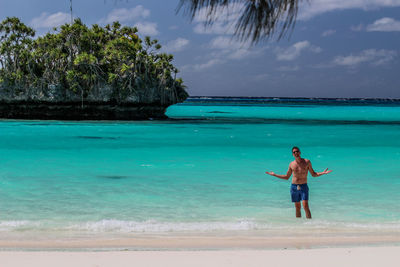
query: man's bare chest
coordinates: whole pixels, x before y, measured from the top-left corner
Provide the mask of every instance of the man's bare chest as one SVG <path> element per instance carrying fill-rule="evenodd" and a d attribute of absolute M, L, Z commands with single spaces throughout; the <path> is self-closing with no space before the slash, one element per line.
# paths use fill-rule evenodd
<path fill-rule="evenodd" d="M 306 173 L 307 171 L 307 164 L 305 163 L 295 163 L 292 165 L 292 169 L 294 173 Z"/>

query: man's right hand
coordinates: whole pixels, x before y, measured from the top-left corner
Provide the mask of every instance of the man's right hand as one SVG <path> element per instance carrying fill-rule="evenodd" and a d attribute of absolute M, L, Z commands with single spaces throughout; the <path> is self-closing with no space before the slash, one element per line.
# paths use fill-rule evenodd
<path fill-rule="evenodd" d="M 332 172 L 332 170 L 328 170 L 328 168 L 326 168 L 322 173 L 321 171 L 321 175 L 324 174 L 328 174 Z"/>
<path fill-rule="evenodd" d="M 274 172 L 270 172 L 266 171 L 265 173 L 270 175 L 273 176 L 276 174 Z"/>

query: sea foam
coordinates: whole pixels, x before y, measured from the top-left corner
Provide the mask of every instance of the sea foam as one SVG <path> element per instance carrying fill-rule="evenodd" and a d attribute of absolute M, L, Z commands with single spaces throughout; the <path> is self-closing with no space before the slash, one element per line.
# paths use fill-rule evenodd
<path fill-rule="evenodd" d="M 286 231 L 316 230 L 325 231 L 375 231 L 377 230 L 382 231 L 400 232 L 400 221 L 380 223 L 341 222 L 333 222 L 321 220 L 315 220 L 311 221 L 305 220 L 293 220 L 293 222 L 277 223 L 257 222 L 253 220 L 242 220 L 227 222 L 162 222 L 154 220 L 140 221 L 129 221 L 113 219 L 105 219 L 97 221 L 53 223 L 49 221 L 0 221 L 0 231 L 44 231 L 48 230 L 63 231 L 106 232 L 135 233 L 166 233 L 171 232 L 175 233 L 184 232 L 220 232 L 227 231 L 231 232 L 240 231 L 252 231 L 267 230 L 283 232 Z"/>

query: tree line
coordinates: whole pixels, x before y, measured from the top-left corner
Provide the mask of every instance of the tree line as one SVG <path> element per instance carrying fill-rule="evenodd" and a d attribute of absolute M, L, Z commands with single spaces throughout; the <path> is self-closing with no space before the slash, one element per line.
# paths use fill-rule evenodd
<path fill-rule="evenodd" d="M 50 101 L 85 101 L 112 101 L 118 103 L 152 103 L 157 102 L 163 105 L 173 104 L 184 100 L 188 96 L 181 78 L 177 78 L 178 69 L 172 64 L 173 55 L 160 52 L 161 46 L 158 41 L 147 36 L 142 40 L 138 35 L 138 29 L 134 27 L 122 26 L 118 21 L 103 27 L 95 24 L 88 28 L 80 19 L 75 19 L 72 24 L 65 24 L 42 36 L 35 38 L 35 31 L 15 17 L 8 17 L 0 23 L 0 99 L 7 99 Z"/>

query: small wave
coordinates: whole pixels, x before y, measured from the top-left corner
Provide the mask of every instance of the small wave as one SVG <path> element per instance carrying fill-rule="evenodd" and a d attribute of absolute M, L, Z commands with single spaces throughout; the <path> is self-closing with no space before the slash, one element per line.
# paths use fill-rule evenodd
<path fill-rule="evenodd" d="M 308 221 L 304 219 L 303 221 L 296 220 L 284 222 L 278 222 L 270 223 L 244 219 L 236 221 L 228 222 L 160 222 L 155 220 L 139 221 L 132 221 L 112 219 L 105 219 L 99 221 L 71 222 L 31 221 L 0 221 L 0 232 L 10 231 L 22 231 L 26 230 L 37 231 L 55 230 L 60 231 L 73 231 L 96 232 L 100 233 L 105 232 L 136 233 L 168 233 L 191 232 L 245 231 L 264 230 L 278 231 L 283 233 L 287 231 L 309 230 L 326 231 L 328 232 L 333 231 L 381 231 L 400 232 L 400 221 L 388 222 L 381 223 L 375 222 L 368 223 L 356 222 L 333 222 L 318 220 Z"/>
<path fill-rule="evenodd" d="M 82 230 L 100 232 L 110 232 L 114 231 L 121 232 L 151 232 L 176 232 L 199 231 L 203 232 L 225 230 L 229 231 L 248 230 L 253 230 L 258 228 L 258 224 L 252 221 L 224 222 L 194 222 L 190 223 L 178 222 L 164 222 L 152 221 L 154 220 L 140 222 L 136 221 L 108 220 L 100 220 L 102 221 L 88 222 L 81 224 L 76 224 L 69 227 L 70 230 Z"/>
<path fill-rule="evenodd" d="M 397 221 L 395 222 L 377 223 L 373 222 L 369 223 L 353 222 L 333 222 L 318 220 L 316 220 L 312 222 L 306 222 L 305 221 L 304 226 L 309 226 L 317 228 L 330 229 L 328 228 L 337 229 L 360 229 L 369 230 L 367 229 L 374 230 L 400 230 L 400 222 Z"/>
<path fill-rule="evenodd" d="M 39 226 L 39 224 L 40 223 L 26 220 L 15 221 L 11 220 L 13 221 L 0 221 L 0 231 L 1 231 L 20 230 L 30 228 Z"/>

